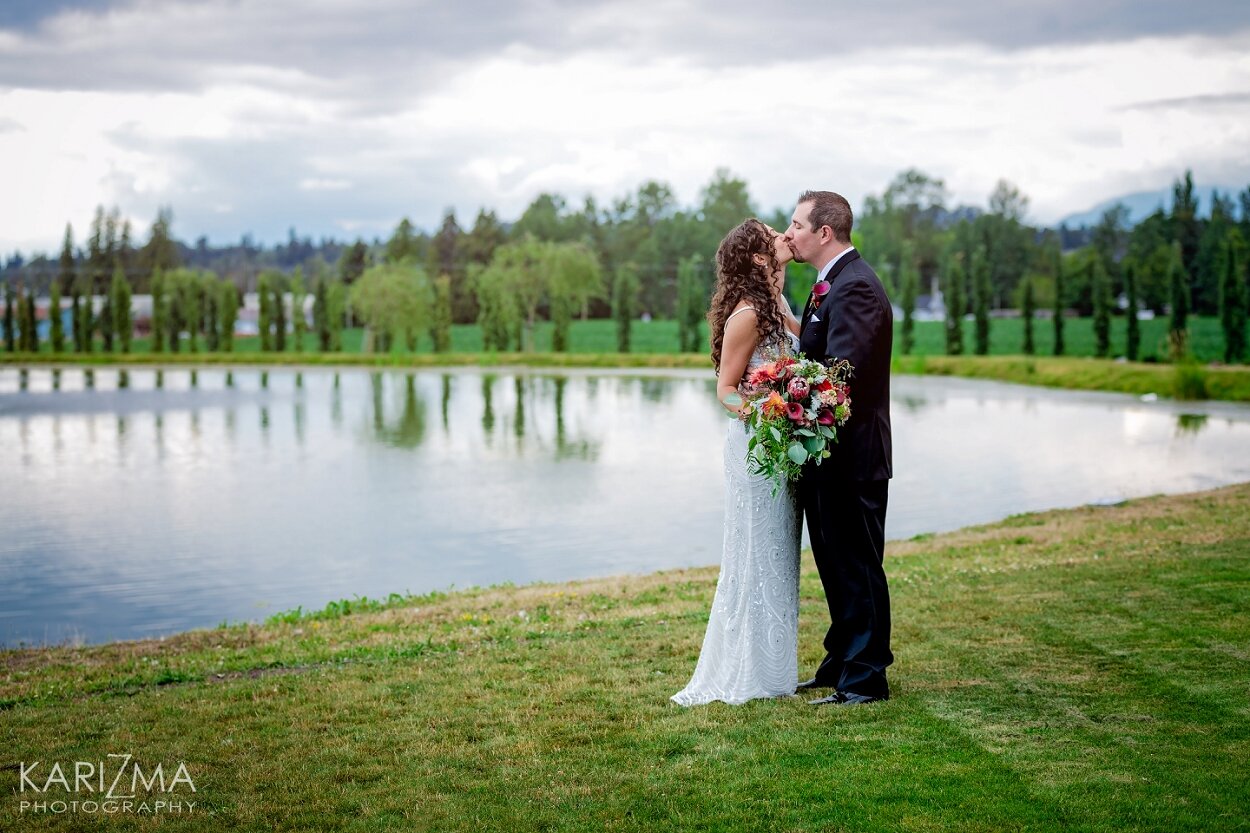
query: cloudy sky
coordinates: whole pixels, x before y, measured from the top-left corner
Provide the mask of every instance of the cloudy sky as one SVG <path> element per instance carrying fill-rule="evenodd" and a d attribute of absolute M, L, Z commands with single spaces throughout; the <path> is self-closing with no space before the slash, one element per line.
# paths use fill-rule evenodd
<path fill-rule="evenodd" d="M 1120 194 L 1164 188 L 1188 166 L 1201 187 L 1243 188 L 1250 183 L 1250 5 L 1241 0 L 1027 0 L 870 3 L 717 0 L 415 2 L 411 0 L 5 0 L 0 5 L 0 251 L 55 250 L 69 221 L 80 245 L 95 205 L 117 205 L 143 238 L 160 204 L 174 207 L 176 236 L 231 243 L 247 233 L 264 242 L 284 239 L 289 228 L 317 237 L 385 236 L 402 216 L 432 228 L 450 206 L 466 225 L 483 205 L 513 220 L 540 191 L 555 191 L 577 204 L 589 193 L 604 203 L 653 178 L 670 183 L 682 205 L 693 205 L 718 166 L 745 179 L 762 210 L 785 206 L 806 186 L 839 190 L 856 204 L 912 165 L 945 180 L 954 202 L 982 205 L 998 178 L 1007 178 L 1030 197 L 1030 219 L 1047 223 Z"/>

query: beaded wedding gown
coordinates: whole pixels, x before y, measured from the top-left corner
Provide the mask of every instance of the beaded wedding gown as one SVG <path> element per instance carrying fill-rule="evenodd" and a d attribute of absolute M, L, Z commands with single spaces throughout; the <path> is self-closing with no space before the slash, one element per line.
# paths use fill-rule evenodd
<path fill-rule="evenodd" d="M 801 518 L 791 483 L 772 496 L 773 480 L 749 473 L 747 461 L 748 430 L 742 421 L 732 421 L 724 447 L 726 492 L 723 549 L 720 573 L 706 631 L 696 668 L 688 686 L 670 698 L 683 707 L 719 700 L 733 705 L 753 699 L 794 695 L 797 682 L 797 640 Z M 771 359 L 758 347 L 748 363 L 747 373 Z M 788 333 L 791 353 L 798 353 L 798 339 Z"/>

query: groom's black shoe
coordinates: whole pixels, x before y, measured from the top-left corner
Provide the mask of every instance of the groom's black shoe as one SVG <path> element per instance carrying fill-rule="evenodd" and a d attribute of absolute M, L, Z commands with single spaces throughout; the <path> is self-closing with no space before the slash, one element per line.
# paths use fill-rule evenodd
<path fill-rule="evenodd" d="M 814 678 L 798 683 L 796 687 L 796 691 L 805 691 L 818 688 L 832 688 L 836 687 L 836 683 L 825 682 Z"/>
<path fill-rule="evenodd" d="M 809 705 L 825 705 L 829 704 L 844 705 L 858 705 L 884 701 L 889 698 L 873 697 L 846 692 L 839 691 L 827 697 L 809 701 Z"/>

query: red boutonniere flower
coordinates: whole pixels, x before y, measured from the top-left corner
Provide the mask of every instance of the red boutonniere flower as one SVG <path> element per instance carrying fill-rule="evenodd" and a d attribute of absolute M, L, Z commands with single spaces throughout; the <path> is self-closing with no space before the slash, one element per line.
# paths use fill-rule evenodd
<path fill-rule="evenodd" d="M 818 306 L 829 291 L 831 286 L 828 281 L 822 280 L 814 284 L 809 302 L 813 306 Z"/>

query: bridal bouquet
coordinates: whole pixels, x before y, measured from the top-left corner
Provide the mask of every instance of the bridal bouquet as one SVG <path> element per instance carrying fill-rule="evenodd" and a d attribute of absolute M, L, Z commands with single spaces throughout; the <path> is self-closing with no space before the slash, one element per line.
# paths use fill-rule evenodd
<path fill-rule="evenodd" d="M 851 414 L 849 377 L 853 369 L 849 362 L 842 360 L 826 364 L 801 357 L 781 356 L 748 374 L 744 388 L 746 419 L 751 436 L 748 442 L 748 460 L 752 473 L 769 477 L 775 481 L 774 494 L 787 481 L 798 480 L 803 465 L 810 460 L 818 464 L 830 455 L 827 445 L 837 441 L 836 428 L 845 424 Z"/>

